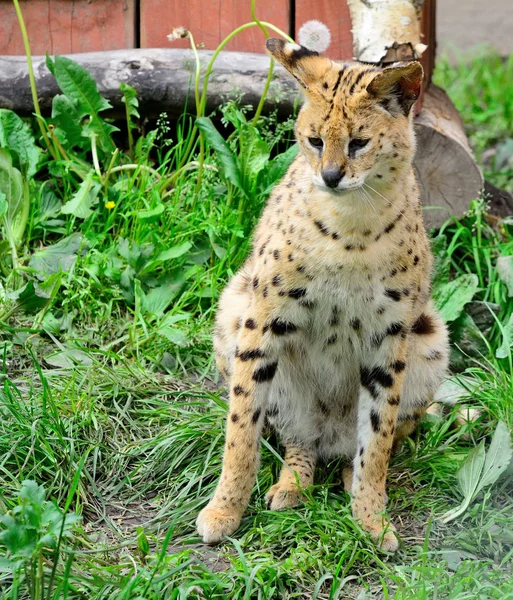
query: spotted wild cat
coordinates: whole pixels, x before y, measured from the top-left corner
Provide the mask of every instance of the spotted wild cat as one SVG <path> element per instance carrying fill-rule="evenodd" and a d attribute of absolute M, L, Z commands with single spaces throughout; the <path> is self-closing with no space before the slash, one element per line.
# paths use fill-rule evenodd
<path fill-rule="evenodd" d="M 273 191 L 256 230 L 250 257 L 226 288 L 220 300 L 214 342 L 218 365 L 231 391 L 222 473 L 212 500 L 197 518 L 197 528 L 205 542 L 213 543 L 236 531 L 249 500 L 258 470 L 261 431 L 266 419 L 278 434 L 285 449 L 285 463 L 278 482 L 266 494 L 271 510 L 294 506 L 302 499 L 295 474 L 303 488 L 312 483 L 316 461 L 342 456 L 352 460 L 352 470 L 346 470 L 345 479 L 351 490 L 353 515 L 386 550 L 395 550 L 399 544 L 392 525 L 383 516 L 387 500 L 385 483 L 390 455 L 402 438 L 412 432 L 445 375 L 449 356 L 446 327 L 434 309 L 430 295 L 431 253 L 422 218 L 421 204 L 412 166 L 415 146 L 411 110 L 420 90 L 423 74 L 419 62 L 400 63 L 384 68 L 352 63 L 337 63 L 303 47 L 270 38 L 266 50 L 295 77 L 303 89 L 306 100 L 297 119 L 296 134 L 301 151 L 281 183 Z"/>

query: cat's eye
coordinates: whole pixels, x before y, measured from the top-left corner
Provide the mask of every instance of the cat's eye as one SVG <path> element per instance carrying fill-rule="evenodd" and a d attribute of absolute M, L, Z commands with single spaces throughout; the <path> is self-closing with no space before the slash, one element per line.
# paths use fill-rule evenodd
<path fill-rule="evenodd" d="M 322 149 L 324 144 L 323 140 L 321 138 L 313 137 L 309 137 L 308 140 L 311 145 L 315 148 L 320 149 Z"/>
<path fill-rule="evenodd" d="M 358 138 L 353 138 L 349 143 L 348 151 L 350 156 L 354 156 L 357 150 L 364 148 L 368 143 L 370 139 Z"/>

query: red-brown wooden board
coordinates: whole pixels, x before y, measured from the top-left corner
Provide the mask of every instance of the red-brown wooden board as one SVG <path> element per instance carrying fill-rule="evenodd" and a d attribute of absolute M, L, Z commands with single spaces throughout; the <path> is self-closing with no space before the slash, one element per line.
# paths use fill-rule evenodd
<path fill-rule="evenodd" d="M 207 49 L 215 49 L 222 40 L 237 27 L 251 20 L 251 0 L 141 0 L 140 10 L 141 18 L 141 47 L 171 47 L 171 43 L 167 40 L 167 36 L 175 27 L 184 26 L 192 32 L 196 43 Z M 258 0 L 257 5 L 257 16 L 260 20 L 269 22 L 288 33 L 290 16 L 289 0 Z M 226 50 L 256 52 L 264 52 L 265 37 L 257 26 L 236 35 L 225 48 Z M 172 47 L 189 47 L 188 40 L 172 41 Z"/>
<path fill-rule="evenodd" d="M 21 0 L 20 4 L 26 25 L 33 54 L 60 53 L 58 54 L 131 48 L 135 46 L 135 0 Z M 0 55 L 24 55 L 24 48 L 14 7 L 12 0 L 0 0 Z"/>
<path fill-rule="evenodd" d="M 326 52 L 326 55 L 335 60 L 344 59 L 352 59 L 353 55 L 351 24 L 349 9 L 345 0 L 296 0 L 295 7 L 295 20 L 296 28 L 295 37 L 297 40 L 299 28 L 307 21 L 314 19 L 322 22 L 330 29 L 331 35 L 331 42 L 329 47 Z"/>

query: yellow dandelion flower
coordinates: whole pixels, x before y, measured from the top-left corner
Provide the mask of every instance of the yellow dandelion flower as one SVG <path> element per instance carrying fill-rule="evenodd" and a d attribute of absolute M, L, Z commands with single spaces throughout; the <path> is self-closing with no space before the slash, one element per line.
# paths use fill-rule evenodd
<path fill-rule="evenodd" d="M 106 209 L 110 210 L 114 208 L 115 207 L 115 203 L 112 201 L 108 201 L 105 205 Z"/>

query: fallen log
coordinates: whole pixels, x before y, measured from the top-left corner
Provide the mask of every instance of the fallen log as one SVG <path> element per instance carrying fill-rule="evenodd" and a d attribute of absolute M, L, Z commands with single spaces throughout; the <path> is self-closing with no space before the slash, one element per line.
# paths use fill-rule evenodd
<path fill-rule="evenodd" d="M 441 210 L 426 210 L 426 220 L 430 226 L 440 225 L 449 215 L 461 215 L 468 207 L 469 201 L 477 197 L 483 185 L 482 175 L 474 159 L 466 138 L 461 120 L 455 108 L 443 90 L 431 85 L 425 93 L 422 110 L 415 120 L 417 139 L 417 152 L 415 164 L 425 206 L 439 206 Z M 154 118 L 164 111 L 171 116 L 179 116 L 188 100 L 191 111 L 194 105 L 192 94 L 195 64 L 192 52 L 188 50 L 170 49 L 134 49 L 69 55 L 87 69 L 96 81 L 101 92 L 113 106 L 112 116 L 124 116 L 124 110 L 118 85 L 125 81 L 138 91 L 141 115 Z M 263 90 L 269 67 L 269 60 L 265 55 L 233 52 L 221 52 L 210 78 L 207 99 L 207 113 L 213 110 L 229 97 L 238 97 L 242 103 L 256 106 Z M 0 58 L 0 107 L 9 108 L 22 115 L 30 115 L 33 109 L 25 57 L 4 57 Z M 268 112 L 277 106 L 281 115 L 290 114 L 300 97 L 295 85 L 282 68 L 278 67 L 272 82 L 264 110 Z M 50 114 L 52 99 L 59 91 L 54 78 L 46 67 L 44 57 L 35 57 L 34 65 L 38 94 L 43 112 Z M 211 51 L 202 51 L 200 55 L 204 67 L 213 55 Z"/>

